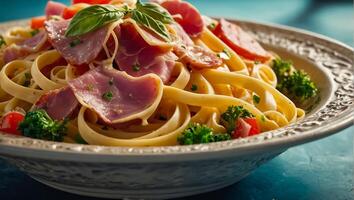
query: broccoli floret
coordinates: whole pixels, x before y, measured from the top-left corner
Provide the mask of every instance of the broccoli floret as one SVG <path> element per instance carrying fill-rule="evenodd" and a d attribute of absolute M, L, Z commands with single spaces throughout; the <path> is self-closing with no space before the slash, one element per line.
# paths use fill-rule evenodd
<path fill-rule="evenodd" d="M 247 110 L 242 107 L 244 106 L 229 106 L 225 113 L 224 112 L 221 116 L 221 122 L 225 127 L 228 133 L 230 134 L 235 130 L 236 126 L 236 122 L 238 118 L 251 118 L 255 116 Z"/>
<path fill-rule="evenodd" d="M 318 89 L 308 74 L 301 70 L 297 70 L 292 67 L 292 63 L 290 61 L 286 61 L 279 59 L 274 59 L 272 67 L 276 75 L 278 80 L 277 87 L 278 90 L 290 98 L 296 103 L 301 105 L 304 101 L 316 96 L 318 93 Z"/>
<path fill-rule="evenodd" d="M 38 139 L 42 139 L 52 141 L 63 141 L 64 137 L 64 135 L 66 135 L 67 130 L 66 123 L 67 125 L 67 120 L 60 121 L 56 121 L 50 118 L 46 112 L 46 111 L 42 109 L 37 109 L 39 110 L 32 111 L 27 113 L 24 119 L 19 125 L 19 129 L 23 134 L 25 136 Z"/>
<path fill-rule="evenodd" d="M 178 137 L 178 140 L 179 144 L 184 145 L 198 144 L 215 142 L 222 141 L 230 140 L 231 136 L 229 134 L 223 133 L 225 134 L 221 133 L 214 134 L 212 129 L 208 127 L 205 125 L 201 125 L 197 123 L 193 123 L 189 125 L 189 126 L 182 134 L 182 135 Z"/>

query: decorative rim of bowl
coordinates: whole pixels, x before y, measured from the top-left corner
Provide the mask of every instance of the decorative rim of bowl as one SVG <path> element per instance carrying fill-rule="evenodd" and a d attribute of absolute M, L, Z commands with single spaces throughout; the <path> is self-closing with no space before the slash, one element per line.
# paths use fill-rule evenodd
<path fill-rule="evenodd" d="M 12 154 L 13 150 L 17 150 L 13 154 L 18 154 L 24 150 L 29 151 L 52 153 L 62 153 L 86 155 L 98 155 L 134 157 L 144 156 L 181 155 L 190 155 L 208 152 L 208 157 L 215 153 L 222 151 L 228 151 L 240 153 L 250 153 L 266 148 L 271 149 L 288 148 L 292 146 L 325 137 L 353 124 L 354 116 L 354 89 L 353 48 L 342 43 L 324 36 L 314 33 L 295 28 L 279 25 L 237 20 L 229 20 L 240 25 L 255 36 L 257 40 L 264 44 L 270 45 L 287 51 L 303 57 L 328 71 L 329 75 L 334 78 L 334 93 L 325 105 L 316 112 L 306 117 L 301 121 L 282 128 L 255 136 L 241 139 L 207 144 L 180 146 L 138 147 L 114 147 L 90 145 L 73 144 L 40 140 L 0 133 L 0 154 Z M 0 24 L 0 32 L 4 32 L 8 28 L 27 24 L 29 20 L 19 20 Z M 1 149 L 7 149 L 7 151 L 1 151 Z"/>

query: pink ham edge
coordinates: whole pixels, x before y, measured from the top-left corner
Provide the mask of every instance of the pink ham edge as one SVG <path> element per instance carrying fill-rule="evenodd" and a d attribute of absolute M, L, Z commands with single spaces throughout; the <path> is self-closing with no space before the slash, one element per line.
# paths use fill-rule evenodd
<path fill-rule="evenodd" d="M 176 36 L 179 40 L 179 45 L 176 45 L 174 49 L 175 54 L 180 57 L 180 60 L 188 65 L 189 65 L 195 68 L 208 68 L 217 67 L 223 64 L 223 62 L 221 58 L 217 57 L 217 55 L 209 50 L 195 45 L 194 43 L 188 35 L 183 29 L 180 25 L 175 23 L 176 24 L 171 24 L 170 26 L 175 32 Z"/>
<path fill-rule="evenodd" d="M 126 73 L 112 69 L 108 69 L 96 68 L 69 82 L 69 84 L 78 99 L 91 108 L 100 116 L 105 123 L 111 124 L 120 119 L 128 117 L 134 114 L 142 112 L 154 103 L 158 95 L 159 89 L 159 80 L 153 77 L 149 76 L 138 78 L 129 77 Z M 111 100 L 104 99 L 103 96 L 105 92 L 112 92 L 113 96 Z"/>
<path fill-rule="evenodd" d="M 40 109 L 44 109 L 52 119 L 58 120 L 62 120 L 68 117 L 75 111 L 79 104 L 73 92 L 69 86 L 63 88 L 51 91 L 43 95 L 35 104 L 35 108 Z"/>
<path fill-rule="evenodd" d="M 71 21 L 56 21 L 52 20 L 45 23 L 45 28 L 48 34 L 49 39 L 52 44 L 57 51 L 67 60 L 67 62 L 73 65 L 77 65 L 88 64 L 96 58 L 102 49 L 104 41 L 108 31 L 108 27 L 104 27 L 91 32 L 79 37 L 75 37 L 69 38 L 65 36 L 65 33 L 70 22 Z"/>
<path fill-rule="evenodd" d="M 120 25 L 120 28 L 116 28 L 115 31 L 119 37 L 119 49 L 115 59 L 117 64 L 121 70 L 126 72 L 130 75 L 136 77 L 142 76 L 151 73 L 158 75 L 164 83 L 168 82 L 171 76 L 177 57 L 171 52 L 157 46 L 151 46 L 143 39 L 134 26 L 130 23 L 125 23 Z M 138 70 L 136 67 L 133 66 L 138 66 Z M 144 34 L 148 34 L 147 32 Z"/>
<path fill-rule="evenodd" d="M 48 2 L 45 8 L 45 14 L 47 18 L 54 15 L 58 15 L 61 16 L 63 11 L 67 6 L 61 3 L 52 1 L 48 1 Z"/>
<path fill-rule="evenodd" d="M 202 17 L 199 12 L 194 6 L 187 2 L 176 0 L 167 0 L 165 1 L 158 1 L 162 7 L 163 7 L 172 15 L 181 15 L 183 19 L 176 19 L 176 20 L 191 37 L 198 37 L 202 32 L 204 28 L 204 23 Z"/>
<path fill-rule="evenodd" d="M 17 59 L 22 58 L 29 55 L 29 54 L 34 53 L 38 51 L 49 49 L 51 47 L 49 43 L 47 41 L 47 35 L 44 30 L 36 34 L 36 35 L 17 44 L 14 44 L 5 48 L 3 56 L 4 62 L 7 63 Z M 35 50 L 38 49 L 37 51 Z"/>

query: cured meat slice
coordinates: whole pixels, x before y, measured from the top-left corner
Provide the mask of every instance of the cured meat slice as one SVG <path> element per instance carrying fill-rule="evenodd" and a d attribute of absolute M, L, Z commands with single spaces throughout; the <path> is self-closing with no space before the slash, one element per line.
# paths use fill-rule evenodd
<path fill-rule="evenodd" d="M 47 41 L 47 35 L 44 31 L 40 31 L 34 36 L 28 39 L 27 39 L 22 42 L 17 44 L 13 44 L 7 47 L 4 51 L 4 53 L 3 58 L 5 63 L 27 56 L 32 53 L 33 53 L 50 48 L 50 44 Z"/>
<path fill-rule="evenodd" d="M 162 83 L 156 75 L 148 75 L 137 78 L 132 77 L 123 72 L 112 69 L 104 69 L 99 67 L 90 71 L 79 77 L 69 82 L 69 85 L 80 103 L 94 110 L 101 118 L 104 122 L 110 124 L 122 122 L 121 120 L 142 112 L 146 112 L 155 102 L 160 100 L 162 93 Z"/>
<path fill-rule="evenodd" d="M 108 27 L 103 27 L 96 30 L 83 35 L 79 37 L 66 37 L 65 34 L 66 31 L 70 22 L 69 20 L 56 21 L 52 20 L 45 23 L 45 28 L 48 34 L 49 39 L 52 44 L 57 51 L 67 60 L 67 62 L 73 65 L 77 65 L 88 64 L 96 58 L 102 49 L 105 38 L 108 33 Z"/>
<path fill-rule="evenodd" d="M 38 109 L 44 109 L 52 119 L 58 120 L 62 120 L 71 115 L 75 110 L 79 104 L 73 92 L 70 87 L 64 87 L 64 88 L 53 90 L 45 94 L 35 103 L 35 107 Z"/>
<path fill-rule="evenodd" d="M 204 23 L 201 15 L 197 9 L 194 6 L 187 2 L 176 0 L 167 0 L 160 2 L 161 6 L 165 8 L 171 15 L 179 15 L 182 17 L 180 18 L 175 18 L 175 19 L 191 37 L 198 37 L 202 32 L 204 27 Z"/>
<path fill-rule="evenodd" d="M 262 46 L 253 38 L 240 27 L 235 24 L 229 22 L 222 18 L 213 33 L 222 40 L 231 48 L 238 54 L 243 57 L 248 59 L 257 61 L 264 62 L 270 59 L 270 54 L 264 50 Z"/>

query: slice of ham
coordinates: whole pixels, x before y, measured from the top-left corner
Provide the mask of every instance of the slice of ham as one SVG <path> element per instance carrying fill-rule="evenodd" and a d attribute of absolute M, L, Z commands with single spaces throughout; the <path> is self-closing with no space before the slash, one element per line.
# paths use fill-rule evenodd
<path fill-rule="evenodd" d="M 179 15 L 182 17 L 180 18 L 175 18 L 175 19 L 191 37 L 198 37 L 202 32 L 204 27 L 204 23 L 201 15 L 197 9 L 194 6 L 187 2 L 176 0 L 165 0 L 167 1 L 163 1 L 159 2 L 161 6 L 165 8 L 171 15 Z"/>
<path fill-rule="evenodd" d="M 45 14 L 48 19 L 50 16 L 57 15 L 61 16 L 63 12 L 63 11 L 67 6 L 61 3 L 52 1 L 48 1 L 48 2 L 45 8 Z"/>
<path fill-rule="evenodd" d="M 236 126 L 238 131 L 233 133 L 232 136 L 234 139 L 239 138 L 244 138 L 249 136 L 249 133 L 252 127 L 251 125 L 247 123 L 244 119 L 240 118 L 235 122 L 236 124 Z"/>
<path fill-rule="evenodd" d="M 142 76 L 146 74 L 152 73 L 157 75 L 161 78 L 164 83 L 168 82 L 171 76 L 177 57 L 172 53 L 171 54 L 171 49 L 162 48 L 159 46 L 152 46 L 147 43 L 141 35 L 136 26 L 133 23 L 127 22 L 120 25 L 120 29 L 116 28 L 115 31 L 119 37 L 119 49 L 115 59 L 117 64 L 121 70 L 125 71 L 130 75 L 136 77 Z"/>
<path fill-rule="evenodd" d="M 217 36 L 223 41 L 238 54 L 243 57 L 247 59 L 263 62 L 265 62 L 270 59 L 270 54 L 265 50 L 263 48 L 253 37 L 247 33 L 240 27 L 235 24 L 229 22 L 222 18 L 219 23 L 213 32 Z"/>
<path fill-rule="evenodd" d="M 75 111 L 79 104 L 73 92 L 69 86 L 60 89 L 54 90 L 53 90 L 43 95 L 35 104 L 35 108 L 40 109 L 44 109 L 52 119 L 58 120 L 62 120 L 68 117 Z"/>
<path fill-rule="evenodd" d="M 177 23 L 173 23 L 169 25 L 171 29 L 172 29 L 174 33 L 177 38 L 178 41 L 176 43 L 180 45 L 181 44 L 182 44 L 186 46 L 190 46 L 194 45 L 194 43 L 193 41 L 181 26 Z"/>
<path fill-rule="evenodd" d="M 200 69 L 201 68 L 215 68 L 223 64 L 223 62 L 221 58 L 220 58 L 214 53 L 209 50 L 195 45 L 191 38 L 188 35 L 179 24 L 172 24 L 171 23 L 170 28 L 174 30 L 173 32 L 175 32 L 175 36 L 178 38 L 178 42 L 174 49 L 175 54 L 179 57 L 180 61 L 192 67 Z"/>
<path fill-rule="evenodd" d="M 88 33 L 79 37 L 66 37 L 65 34 L 69 24 L 71 22 L 67 20 L 57 21 L 52 20 L 45 23 L 45 28 L 48 34 L 50 41 L 55 48 L 67 61 L 69 63 L 73 65 L 77 65 L 88 64 L 96 58 L 100 52 L 103 47 L 103 44 L 108 31 L 108 27 L 103 27 L 96 30 Z"/>
<path fill-rule="evenodd" d="M 34 36 L 19 43 L 8 46 L 4 51 L 3 58 L 5 63 L 7 63 L 20 58 L 23 58 L 29 55 L 29 54 L 38 52 L 42 50 L 49 49 L 50 45 L 47 40 L 47 35 L 45 31 L 42 30 L 39 32 Z"/>
<path fill-rule="evenodd" d="M 158 77 L 154 75 L 148 75 L 137 78 L 132 77 L 123 72 L 112 69 L 104 69 L 98 67 L 71 81 L 69 83 L 77 98 L 82 104 L 94 110 L 101 118 L 105 123 L 112 124 L 128 121 L 135 118 L 137 113 L 147 112 L 153 105 L 157 107 L 162 95 L 162 84 Z M 112 95 L 109 99 L 104 95 L 109 93 Z"/>
<path fill-rule="evenodd" d="M 214 53 L 199 46 L 198 46 L 192 45 L 194 46 L 188 46 L 176 47 L 175 50 L 176 55 L 180 58 L 180 60 L 188 66 L 199 69 L 206 68 L 216 68 L 222 65 L 223 63 L 222 59 L 220 58 Z"/>

